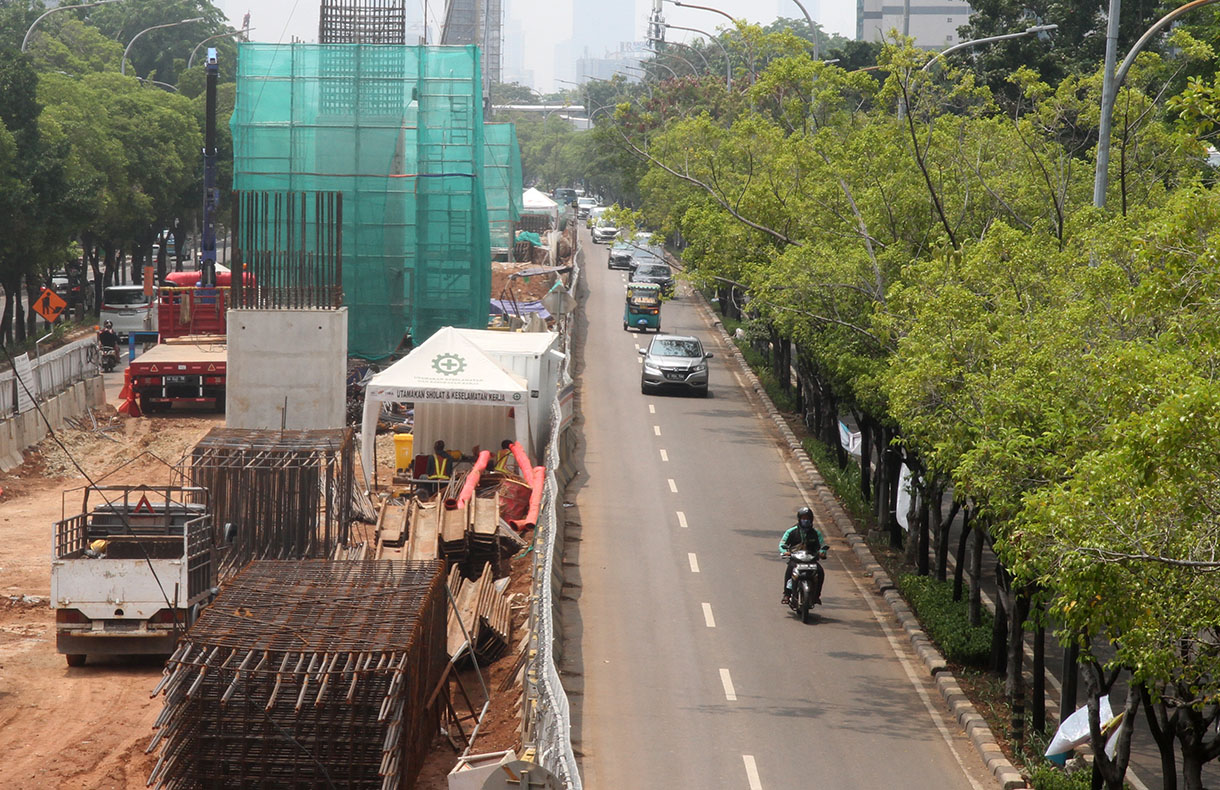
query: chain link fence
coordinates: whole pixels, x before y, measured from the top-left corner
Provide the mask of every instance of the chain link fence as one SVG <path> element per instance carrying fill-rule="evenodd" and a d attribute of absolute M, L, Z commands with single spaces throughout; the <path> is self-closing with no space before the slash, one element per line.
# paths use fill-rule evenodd
<path fill-rule="evenodd" d="M 526 669 L 524 719 L 525 743 L 535 748 L 537 762 L 559 779 L 567 790 L 581 790 L 582 785 L 572 745 L 569 701 L 558 672 L 556 651 L 560 638 L 556 617 L 562 578 L 561 563 L 556 561 L 563 555 L 563 522 L 559 514 L 562 508 L 558 475 L 568 443 L 564 429 L 562 399 L 558 397 L 552 405 L 548 446 L 545 459 L 546 474 L 543 498 L 535 537 L 530 618 L 530 643 Z M 565 354 L 560 383 L 561 390 L 571 386 L 572 332 L 574 317 L 570 315 L 557 317 Z M 584 249 L 578 247 L 570 291 L 576 292 L 584 261 Z"/>
<path fill-rule="evenodd" d="M 99 358 L 96 339 L 90 337 L 79 340 L 31 359 L 24 354 L 15 358 L 25 386 L 35 399 L 40 401 L 63 392 L 74 384 L 99 374 Z M 25 406 L 26 400 L 24 390 L 19 393 L 20 385 L 13 370 L 0 371 L 0 420 L 7 419 L 33 406 Z M 28 376 L 23 359 L 28 359 Z"/>

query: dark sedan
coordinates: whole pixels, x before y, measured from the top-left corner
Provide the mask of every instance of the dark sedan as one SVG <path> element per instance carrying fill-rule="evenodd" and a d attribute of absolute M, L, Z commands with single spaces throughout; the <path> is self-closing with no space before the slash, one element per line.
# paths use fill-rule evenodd
<path fill-rule="evenodd" d="M 667 264 L 656 262 L 643 262 L 636 266 L 630 277 L 631 282 L 655 283 L 660 285 L 664 296 L 673 296 L 675 283 L 671 269 Z"/>
<path fill-rule="evenodd" d="M 608 268 L 613 269 L 630 269 L 631 265 L 632 257 L 636 250 L 630 243 L 624 242 L 616 242 L 609 251 L 608 260 Z"/>

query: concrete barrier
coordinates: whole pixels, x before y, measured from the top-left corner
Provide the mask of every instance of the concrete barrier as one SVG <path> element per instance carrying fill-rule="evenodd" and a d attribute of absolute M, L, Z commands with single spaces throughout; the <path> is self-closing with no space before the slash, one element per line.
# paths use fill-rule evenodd
<path fill-rule="evenodd" d="M 99 407 L 105 404 L 105 391 L 102 376 L 97 376 L 74 384 L 62 392 L 43 401 L 40 405 L 46 422 L 37 410 L 30 410 L 0 422 L 0 471 L 6 471 L 20 465 L 24 460 L 23 451 L 39 442 L 48 435 L 47 422 L 56 430 L 62 429 L 68 419 L 84 414 L 89 407 Z"/>

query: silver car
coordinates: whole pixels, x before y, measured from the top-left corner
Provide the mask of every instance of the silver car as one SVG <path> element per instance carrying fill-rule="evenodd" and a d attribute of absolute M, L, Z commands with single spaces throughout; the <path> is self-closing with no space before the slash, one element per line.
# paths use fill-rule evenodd
<path fill-rule="evenodd" d="M 708 359 L 714 357 L 712 353 L 705 352 L 700 341 L 696 337 L 672 335 L 656 335 L 646 349 L 640 349 L 639 353 L 643 356 L 643 368 L 641 378 L 641 391 L 646 394 L 659 389 L 685 389 L 703 397 L 707 397 L 709 389 Z"/>

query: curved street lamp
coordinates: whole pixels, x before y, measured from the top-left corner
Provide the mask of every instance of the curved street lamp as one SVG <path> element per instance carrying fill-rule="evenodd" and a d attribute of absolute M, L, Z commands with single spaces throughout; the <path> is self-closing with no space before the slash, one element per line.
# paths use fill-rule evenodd
<path fill-rule="evenodd" d="M 189 69 L 193 66 L 193 62 L 199 48 L 204 44 L 215 39 L 235 36 L 240 35 L 244 35 L 255 28 L 245 28 L 241 30 L 230 31 L 211 36 L 199 42 L 193 49 L 189 58 L 187 68 Z"/>
<path fill-rule="evenodd" d="M 803 13 L 810 28 L 813 47 L 813 51 L 812 56 L 814 60 L 819 60 L 818 30 L 811 16 L 804 5 L 800 0 L 792 0 Z"/>
<path fill-rule="evenodd" d="M 920 71 L 928 71 L 931 66 L 945 56 L 960 49 L 1003 40 L 1017 38 L 1057 29 L 1058 24 L 1048 24 L 1029 27 L 1025 30 L 1012 33 L 974 39 L 960 42 L 937 53 L 922 67 Z"/>
<path fill-rule="evenodd" d="M 197 18 L 186 19 L 175 22 L 152 26 L 139 31 L 131 40 L 125 49 L 122 58 L 120 71 L 122 75 L 125 75 L 125 67 L 130 50 L 136 41 L 144 34 L 153 30 L 167 28 L 189 23 L 206 21 L 204 17 L 195 17 Z"/>
<path fill-rule="evenodd" d="M 721 50 L 726 60 L 726 85 L 728 90 L 732 91 L 731 68 L 731 60 L 726 49 L 716 36 L 715 37 L 705 31 L 693 28 L 674 25 L 669 23 L 662 23 L 665 28 L 674 29 L 697 33 L 704 36 L 717 45 Z"/>
<path fill-rule="evenodd" d="M 120 1 L 118 0 L 94 0 L 96 1 L 77 5 L 61 6 L 55 7 L 48 10 L 38 17 L 29 27 L 23 39 L 20 50 L 25 52 L 31 35 L 35 27 L 46 17 L 55 12 L 68 10 L 94 7 L 105 4 Z"/>
<path fill-rule="evenodd" d="M 699 49 L 691 46 L 683 42 L 673 41 L 664 43 L 672 44 L 686 48 L 697 54 L 702 61 L 707 72 L 711 74 L 711 67 L 705 56 Z"/>
<path fill-rule="evenodd" d="M 1116 72 L 1113 71 L 1118 28 L 1118 2 L 1111 0 L 1109 26 L 1100 118 L 1093 201 L 1095 207 L 1104 207 L 1108 185 L 1108 170 L 1113 110 L 1117 93 L 1136 57 L 1154 35 L 1182 14 L 1218 0 L 1193 0 L 1169 12 L 1148 29 L 1135 43 Z"/>

